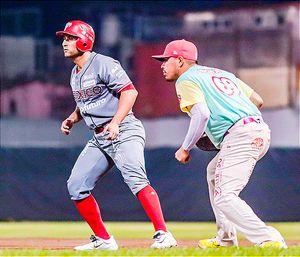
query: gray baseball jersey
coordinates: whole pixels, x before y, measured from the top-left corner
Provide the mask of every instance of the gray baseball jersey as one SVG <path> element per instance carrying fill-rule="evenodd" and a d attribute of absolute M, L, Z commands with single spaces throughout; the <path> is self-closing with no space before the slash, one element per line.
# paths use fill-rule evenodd
<path fill-rule="evenodd" d="M 94 129 L 96 127 L 100 127 L 111 120 L 117 111 L 120 93 L 121 90 L 132 83 L 128 76 L 118 61 L 113 59 L 113 58 L 92 52 L 89 59 L 85 64 L 80 72 L 77 73 L 76 65 L 72 71 L 70 83 L 72 88 L 74 98 L 82 116 L 90 129 Z"/>
<path fill-rule="evenodd" d="M 119 126 L 119 136 L 114 140 L 107 140 L 108 132 L 104 133 L 94 133 L 93 137 L 86 145 L 79 156 L 72 170 L 68 183 L 68 190 L 72 200 L 79 200 L 88 197 L 93 189 L 97 181 L 111 169 L 115 165 L 120 170 L 125 182 L 135 196 L 142 189 L 149 184 L 146 172 L 144 157 L 145 133 L 144 128 L 141 122 L 130 112 Z M 80 110 L 82 116 L 90 129 L 103 126 L 111 120 L 117 111 L 119 100 L 121 90 L 132 83 L 118 61 L 106 56 L 92 52 L 89 59 L 78 74 L 75 65 L 71 75 L 71 85 L 76 103 Z"/>

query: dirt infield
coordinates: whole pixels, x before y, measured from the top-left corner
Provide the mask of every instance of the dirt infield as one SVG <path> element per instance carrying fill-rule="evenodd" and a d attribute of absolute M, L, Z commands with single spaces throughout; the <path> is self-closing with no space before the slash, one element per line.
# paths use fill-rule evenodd
<path fill-rule="evenodd" d="M 2 238 L 0 241 L 0 249 L 39 249 L 62 250 L 71 250 L 75 246 L 83 244 L 88 243 L 88 241 L 83 239 L 68 239 L 46 238 L 13 238 L 15 239 L 9 238 Z M 151 239 L 121 239 L 117 241 L 120 247 L 121 248 L 147 248 L 151 245 L 152 241 Z M 197 240 L 177 240 L 179 248 L 190 247 L 197 247 Z M 300 245 L 300 240 L 288 240 L 287 242 L 288 246 Z M 240 246 L 251 246 L 250 242 L 246 240 L 240 240 Z"/>

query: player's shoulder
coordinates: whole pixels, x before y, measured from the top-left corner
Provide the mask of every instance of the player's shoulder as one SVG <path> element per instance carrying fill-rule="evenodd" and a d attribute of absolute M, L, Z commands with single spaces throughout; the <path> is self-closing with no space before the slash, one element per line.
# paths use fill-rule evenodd
<path fill-rule="evenodd" d="M 179 86 L 185 84 L 193 83 L 194 81 L 195 75 L 197 72 L 197 68 L 198 70 L 199 65 L 196 65 L 192 66 L 179 76 L 175 83 L 175 86 Z"/>
<path fill-rule="evenodd" d="M 195 88 L 195 87 L 198 88 L 197 83 L 196 85 L 195 81 L 188 79 L 181 79 L 183 80 L 176 81 L 175 86 L 176 90 L 185 90 Z"/>
<path fill-rule="evenodd" d="M 121 63 L 117 60 L 109 56 L 97 53 L 95 57 L 95 59 L 101 63 L 101 64 L 106 65 L 115 64 L 119 64 Z"/>
<path fill-rule="evenodd" d="M 216 67 L 206 66 L 202 65 L 198 65 L 197 67 L 199 72 L 200 71 L 203 74 L 211 74 L 209 75 L 213 74 L 215 75 L 223 73 L 223 74 L 226 73 L 230 73 L 230 72 L 220 68 Z"/>
<path fill-rule="evenodd" d="M 77 65 L 74 65 L 71 71 L 71 76 L 76 74 L 77 72 Z"/>

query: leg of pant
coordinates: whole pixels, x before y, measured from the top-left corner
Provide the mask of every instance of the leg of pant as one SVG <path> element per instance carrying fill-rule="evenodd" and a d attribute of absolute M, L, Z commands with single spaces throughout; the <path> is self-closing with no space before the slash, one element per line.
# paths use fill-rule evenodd
<path fill-rule="evenodd" d="M 236 231 L 233 225 L 225 216 L 219 208 L 215 205 L 214 201 L 215 183 L 215 173 L 219 154 L 217 154 L 211 161 L 207 167 L 207 177 L 209 196 L 211 205 L 216 219 L 217 229 L 218 230 L 217 234 L 217 238 L 221 241 L 222 245 L 232 245 L 232 244 L 236 245 L 237 243 L 237 238 Z"/>
<path fill-rule="evenodd" d="M 80 200 L 85 198 L 89 196 L 91 192 L 94 188 L 96 183 L 105 173 L 109 171 L 114 164 L 111 158 L 97 147 L 92 141 L 89 141 L 79 156 L 73 168 L 70 176 L 67 182 L 68 189 L 72 200 Z"/>
<path fill-rule="evenodd" d="M 241 199 L 240 200 L 239 194 L 247 184 L 257 160 L 262 157 L 262 152 L 266 152 L 265 145 L 259 148 L 252 144 L 253 138 L 257 138 L 255 132 L 240 128 L 238 132 L 235 136 L 235 131 L 230 132 L 226 137 L 219 156 L 218 164 L 216 171 L 216 176 L 219 178 L 215 185 L 215 204 L 234 225 L 236 228 L 246 236 L 248 240 L 254 243 L 259 243 L 270 240 L 281 240 L 282 238 L 279 232 L 273 228 L 267 226 L 264 222 L 260 220 L 247 203 Z M 260 131 L 259 130 L 258 136 L 263 138 L 263 142 L 267 144 L 267 136 Z M 251 132 L 253 132 L 251 137 Z"/>
<path fill-rule="evenodd" d="M 134 195 L 137 196 L 150 220 L 152 221 L 155 230 L 166 230 L 165 222 L 164 220 L 158 195 L 153 188 L 149 185 L 149 181 L 146 173 L 144 156 L 145 132 L 142 123 L 132 115 L 128 115 L 120 126 L 120 133 L 118 139 L 111 142 L 104 141 L 100 139 L 100 143 L 104 146 L 105 151 L 110 155 L 119 170 L 120 170 L 124 180 Z"/>
<path fill-rule="evenodd" d="M 117 149 L 112 157 L 117 167 L 120 171 L 125 183 L 126 183 L 134 195 L 135 195 L 149 184 L 149 180 L 148 180 L 145 167 L 144 152 L 144 145 L 142 141 L 137 137 L 133 137 L 129 140 L 120 142 Z"/>
<path fill-rule="evenodd" d="M 79 212 L 83 218 L 89 225 L 93 231 L 95 235 L 105 239 L 111 238 L 108 233 L 102 220 L 100 209 L 97 202 L 91 194 L 91 190 L 94 188 L 95 184 L 99 178 L 103 175 L 111 168 L 112 164 L 112 160 L 107 156 L 98 148 L 93 144 L 89 142 L 80 155 L 77 160 L 72 171 L 72 173 L 68 181 L 68 188 L 71 196 L 74 201 L 77 208 Z"/>
<path fill-rule="evenodd" d="M 145 168 L 144 153 L 144 142 L 139 137 L 133 136 L 130 140 L 121 142 L 117 151 L 116 158 L 116 164 L 122 175 L 126 184 L 128 185 L 131 190 L 133 194 L 137 195 L 138 198 L 147 215 L 152 222 L 155 230 L 156 231 L 160 230 L 167 231 L 161 207 L 159 198 L 156 192 L 149 184 Z"/>

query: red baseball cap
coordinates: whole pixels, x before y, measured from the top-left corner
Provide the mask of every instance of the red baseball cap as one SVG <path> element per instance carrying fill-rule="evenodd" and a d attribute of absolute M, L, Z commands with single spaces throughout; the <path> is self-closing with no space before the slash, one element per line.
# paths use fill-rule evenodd
<path fill-rule="evenodd" d="M 173 57 L 177 58 L 177 57 L 181 56 L 185 59 L 197 61 L 198 55 L 196 45 L 191 42 L 183 39 L 181 40 L 175 40 L 168 43 L 162 55 L 153 55 L 152 57 L 157 60 L 162 61 L 166 58 Z"/>

